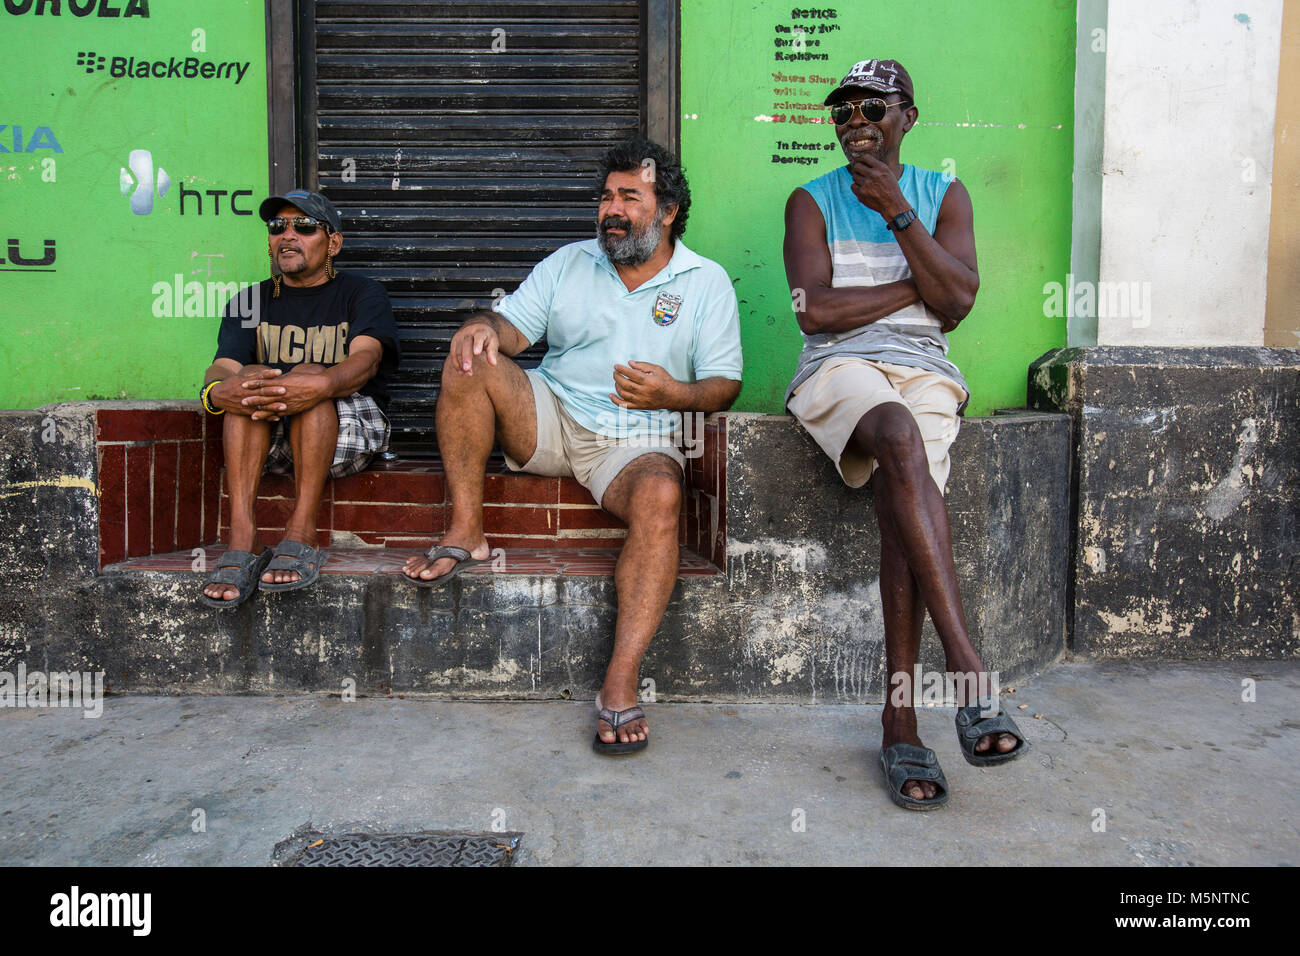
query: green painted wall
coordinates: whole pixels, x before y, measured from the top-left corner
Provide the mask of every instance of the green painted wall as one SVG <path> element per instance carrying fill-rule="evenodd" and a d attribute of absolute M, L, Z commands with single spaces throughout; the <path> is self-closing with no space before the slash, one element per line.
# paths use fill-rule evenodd
<path fill-rule="evenodd" d="M 257 281 L 269 274 L 265 230 L 255 211 L 268 183 L 264 5 L 262 0 L 207 0 L 203 4 L 114 0 L 90 6 L 91 16 L 76 16 L 68 2 L 16 2 L 0 6 L 0 59 L 4 67 L 5 92 L 0 111 L 0 259 L 0 294 L 4 303 L 0 341 L 0 408 L 23 408 L 61 400 L 194 397 L 215 348 L 215 334 L 224 298 L 211 310 L 206 282 Z M 129 173 L 124 197 L 123 174 L 132 150 L 149 150 L 155 167 L 152 211 L 137 216 L 130 207 L 137 177 Z M 24 259 L 42 259 L 47 240 L 55 241 L 53 271 L 14 264 L 10 240 Z M 182 276 L 181 316 L 154 315 L 177 304 L 155 284 L 173 285 Z M 254 215 L 233 215 L 228 194 L 218 200 L 205 192 L 251 190 L 237 204 Z M 165 195 L 158 196 L 159 168 L 173 180 Z M 143 60 L 151 76 L 113 76 L 125 69 L 140 72 Z M 202 193 L 187 197 L 181 216 L 181 187 Z"/>
<path fill-rule="evenodd" d="M 6 94 L 0 122 L 0 256 L 9 259 L 8 240 L 28 259 L 41 257 L 47 238 L 56 241 L 55 271 L 0 271 L 4 336 L 0 336 L 0 407 L 31 407 L 58 400 L 190 397 L 212 353 L 219 312 L 184 289 L 183 305 L 193 314 L 158 318 L 159 283 L 254 281 L 266 276 L 265 235 L 257 216 L 232 216 L 227 194 L 215 216 L 206 193 L 202 216 L 191 196 L 182 217 L 180 190 L 252 190 L 239 206 L 251 210 L 267 190 L 264 10 L 258 0 L 210 0 L 205 4 L 142 3 L 149 16 L 76 17 L 69 5 L 38 1 L 16 16 L 0 5 L 0 55 L 6 65 Z M 901 59 L 916 80 L 920 122 L 904 142 L 904 161 L 955 172 L 973 194 L 982 285 L 975 309 L 952 338 L 952 353 L 973 388 L 971 415 L 1023 404 L 1027 364 L 1049 348 L 1065 344 L 1065 320 L 1042 317 L 1042 284 L 1065 276 L 1069 267 L 1075 17 L 1073 0 L 998 0 L 975 5 L 959 0 L 893 5 L 866 0 L 829 7 L 835 18 L 794 18 L 791 5 L 761 0 L 685 0 L 682 13 L 683 154 L 696 198 L 687 239 L 693 248 L 723 264 L 736 281 L 744 332 L 747 378 L 737 408 L 777 413 L 800 346 L 781 261 L 782 209 L 791 189 L 840 163 L 840 152 L 777 152 L 776 142 L 832 143 L 830 127 L 793 121 L 820 110 L 777 108 L 776 103 L 819 103 L 830 83 L 778 81 L 771 75 L 840 77 L 854 61 L 875 54 Z M 121 187 L 122 171 L 135 149 L 146 149 L 174 182 L 148 215 L 135 215 Z M 194 60 L 249 64 L 241 79 L 112 76 L 115 57 L 149 61 Z M 776 61 L 778 30 L 809 23 L 804 52 L 827 60 Z M 14 152 L 13 127 L 21 126 L 22 149 L 46 126 L 62 153 L 38 139 L 32 152 Z M 816 158 L 812 165 L 772 163 L 773 154 Z M 99 4 L 126 13 L 132 0 Z M 785 114 L 785 123 L 755 119 Z"/>
<path fill-rule="evenodd" d="M 794 16 L 806 7 L 769 0 L 684 0 L 682 12 L 682 151 L 694 201 L 686 240 L 693 249 L 721 263 L 735 279 L 742 320 L 746 380 L 736 408 L 778 414 L 801 344 L 782 264 L 783 209 L 790 190 L 844 162 L 841 151 L 778 150 L 777 143 L 834 144 L 833 127 L 795 121 L 822 113 L 800 104 L 819 103 L 854 62 L 872 57 L 897 59 L 907 67 L 914 81 L 920 121 L 903 142 L 901 157 L 905 163 L 955 173 L 972 193 L 981 285 L 974 309 L 950 338 L 951 354 L 973 389 L 969 415 L 1025 405 L 1027 364 L 1047 350 L 1066 344 L 1065 320 L 1043 317 L 1043 284 L 1064 279 L 1070 264 L 1075 0 L 920 0 L 903 5 L 875 0 L 829 1 L 813 10 L 834 11 L 835 17 Z M 806 25 L 802 53 L 830 59 L 776 60 L 775 54 L 791 55 L 796 25 Z M 811 165 L 773 163 L 773 155 L 816 158 Z M 785 115 L 785 123 L 758 119 Z M 778 80 L 774 72 L 804 80 Z"/>

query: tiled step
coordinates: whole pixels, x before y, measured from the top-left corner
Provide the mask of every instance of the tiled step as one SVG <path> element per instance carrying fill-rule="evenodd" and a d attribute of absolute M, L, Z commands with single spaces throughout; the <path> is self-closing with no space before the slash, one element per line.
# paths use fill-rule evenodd
<path fill-rule="evenodd" d="M 555 548 L 511 547 L 494 549 L 491 563 L 467 569 L 461 574 L 485 577 L 496 574 L 542 576 L 567 575 L 613 575 L 619 551 L 607 547 L 585 548 Z M 326 561 L 320 572 L 325 575 L 401 575 L 401 568 L 409 558 L 422 552 L 417 548 L 366 548 L 330 547 Z M 130 559 L 103 569 L 107 573 L 196 571 L 197 551 L 203 550 L 201 567 L 212 568 L 226 548 L 217 546 Z M 678 576 L 711 576 L 720 573 L 718 568 L 694 552 L 681 549 Z"/>
<path fill-rule="evenodd" d="M 187 550 L 229 539 L 230 506 L 225 491 L 220 420 L 201 413 L 197 402 L 154 402 L 135 407 L 108 407 L 95 410 L 95 441 L 98 494 L 98 566 L 102 568 L 136 558 Z M 426 548 L 440 539 L 448 518 L 446 487 L 440 462 L 429 458 L 376 462 L 363 473 L 327 482 L 317 518 L 318 541 L 341 548 Z M 508 472 L 498 458 L 489 464 L 485 485 L 485 530 L 493 548 L 619 548 L 627 533 L 623 523 L 602 510 L 575 479 L 542 477 Z M 725 418 L 718 416 L 706 424 L 696 457 L 689 458 L 678 541 L 721 567 L 726 560 Z M 267 475 L 260 482 L 256 514 L 261 540 L 270 546 L 280 539 L 295 496 L 290 476 Z"/>
<path fill-rule="evenodd" d="M 318 540 L 328 544 L 398 548 L 426 548 L 438 541 L 449 516 L 444 474 L 439 462 L 427 460 L 402 460 L 377 464 L 359 474 L 328 482 L 317 517 Z M 484 530 L 494 548 L 620 548 L 627 531 L 622 521 L 597 506 L 590 494 L 573 478 L 544 477 L 502 470 L 486 475 L 484 493 Z M 266 475 L 261 482 L 256 508 L 258 530 L 265 544 L 277 542 L 293 508 L 294 482 L 288 476 Z M 220 503 L 220 538 L 229 541 L 230 506 L 223 481 Z M 684 500 L 679 543 L 686 545 L 686 504 Z"/>

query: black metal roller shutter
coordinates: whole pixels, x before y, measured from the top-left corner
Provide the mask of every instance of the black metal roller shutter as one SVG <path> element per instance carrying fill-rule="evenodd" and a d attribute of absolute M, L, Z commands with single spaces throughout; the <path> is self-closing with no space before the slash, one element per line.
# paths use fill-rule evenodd
<path fill-rule="evenodd" d="M 402 335 L 403 363 L 393 395 L 394 450 L 406 455 L 434 453 L 434 402 L 450 336 L 470 311 L 490 307 L 498 290 L 512 292 L 539 260 L 563 244 L 594 235 L 596 163 L 607 148 L 642 129 L 641 3 L 593 0 L 444 3 L 319 1 L 304 8 L 303 48 L 316 54 L 302 59 L 306 137 L 302 145 L 322 191 L 338 205 L 345 219 L 345 245 L 338 264 L 373 276 L 387 286 Z M 521 364 L 535 365 L 543 351 L 535 346 Z"/>

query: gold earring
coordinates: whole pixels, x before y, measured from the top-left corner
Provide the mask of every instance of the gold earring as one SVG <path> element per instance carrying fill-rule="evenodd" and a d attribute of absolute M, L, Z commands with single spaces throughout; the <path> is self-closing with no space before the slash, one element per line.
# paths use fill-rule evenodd
<path fill-rule="evenodd" d="M 326 261 L 327 269 L 327 278 L 332 279 L 336 277 L 337 273 L 332 264 L 332 253 L 327 253 Z"/>
<path fill-rule="evenodd" d="M 268 238 L 268 254 L 271 259 L 271 276 L 273 283 L 273 298 L 278 298 L 280 294 L 280 276 L 275 272 L 274 263 L 274 254 L 272 250 L 271 245 Z"/>

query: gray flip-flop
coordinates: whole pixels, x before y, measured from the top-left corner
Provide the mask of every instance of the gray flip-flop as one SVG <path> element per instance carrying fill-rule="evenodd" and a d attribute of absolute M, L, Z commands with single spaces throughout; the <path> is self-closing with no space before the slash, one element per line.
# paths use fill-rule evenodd
<path fill-rule="evenodd" d="M 604 755 L 624 755 L 644 750 L 648 745 L 648 739 L 624 742 L 617 740 L 610 742 L 602 741 L 598 730 L 593 741 L 593 749 L 598 753 Z M 619 711 L 614 711 L 608 708 L 602 708 L 597 711 L 598 720 L 605 720 L 616 734 L 619 727 L 632 721 L 645 718 L 644 712 L 639 705 Z"/>
<path fill-rule="evenodd" d="M 260 591 L 279 592 L 297 590 L 310 586 L 318 580 L 320 571 L 327 559 L 327 550 L 314 548 L 300 542 L 286 539 L 275 546 L 270 563 L 264 570 L 271 571 L 293 571 L 299 574 L 299 581 L 276 583 L 259 582 Z"/>
<path fill-rule="evenodd" d="M 272 553 L 268 548 L 256 555 L 246 551 L 230 549 L 223 553 L 204 585 L 216 584 L 225 585 L 237 589 L 238 595 L 233 601 L 210 597 L 200 591 L 199 600 L 205 605 L 216 608 L 233 608 L 245 603 L 258 588 L 258 579 L 272 557 Z"/>
<path fill-rule="evenodd" d="M 431 579 L 424 579 L 403 573 L 409 582 L 418 587 L 427 588 L 440 587 L 466 569 L 487 563 L 490 559 L 474 559 L 468 550 L 455 546 L 437 546 L 425 552 L 425 560 L 432 562 L 444 558 L 451 558 L 457 562 L 449 572 Z"/>

